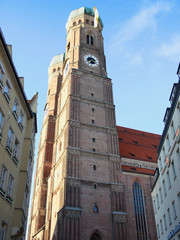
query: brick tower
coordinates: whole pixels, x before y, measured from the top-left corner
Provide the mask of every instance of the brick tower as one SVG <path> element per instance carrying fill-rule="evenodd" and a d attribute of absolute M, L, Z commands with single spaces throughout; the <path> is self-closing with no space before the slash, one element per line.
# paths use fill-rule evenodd
<path fill-rule="evenodd" d="M 102 34 L 103 24 L 100 18 L 97 27 L 94 27 L 94 11 L 88 8 L 83 7 L 72 12 L 66 24 L 67 36 L 66 53 L 53 57 L 49 69 L 49 78 L 47 102 L 45 107 L 44 120 L 40 139 L 34 190 L 30 223 L 29 239 L 91 240 L 95 240 L 126 239 L 126 215 L 124 207 L 124 189 L 121 183 L 121 175 L 119 149 L 115 118 L 115 110 L 113 102 L 112 85 L 111 80 L 107 76 Z"/>

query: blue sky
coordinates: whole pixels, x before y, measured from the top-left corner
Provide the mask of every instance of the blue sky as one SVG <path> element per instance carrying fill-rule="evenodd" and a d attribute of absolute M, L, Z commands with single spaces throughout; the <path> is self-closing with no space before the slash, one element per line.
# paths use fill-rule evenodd
<path fill-rule="evenodd" d="M 26 1 L 20 0 L 0 0 L 0 24 L 7 43 L 13 45 L 13 58 L 18 74 L 25 77 L 25 90 L 29 99 L 37 91 L 39 92 L 38 115 L 38 132 L 37 143 L 43 120 L 43 110 L 45 106 L 48 82 L 48 66 L 53 56 L 65 51 L 66 37 L 65 24 L 71 11 L 80 7 L 85 6 L 92 8 L 96 6 L 103 21 L 104 25 L 103 33 L 107 65 L 108 77 L 112 78 L 114 95 L 114 100 L 116 107 L 116 113 L 117 125 L 128 127 L 155 133 L 161 134 L 163 129 L 163 119 L 166 108 L 169 106 L 169 97 L 173 83 L 178 81 L 176 73 L 180 58 L 180 0 L 164 0 L 160 1 L 152 0 L 102 0 L 93 1 L 69 0 L 68 2 L 59 0 L 37 0 Z"/>
<path fill-rule="evenodd" d="M 160 1 L 152 0 L 85 0 L 87 1 L 77 0 L 62 1 L 60 0 L 0 0 L 0 25 L 4 34 L 7 43 L 13 45 L 13 59 L 19 76 L 24 76 L 25 80 L 25 92 L 30 99 L 37 90 L 39 92 L 38 109 L 38 134 L 36 140 L 36 156 L 38 148 L 38 141 L 43 119 L 43 110 L 45 105 L 48 83 L 48 67 L 53 56 L 65 52 L 66 37 L 65 24 L 71 11 L 78 8 L 85 6 L 92 8 L 96 6 L 105 26 L 103 31 L 108 77 L 112 78 L 117 125 L 141 130 L 161 134 L 163 129 L 163 118 L 167 107 L 169 107 L 169 98 L 173 83 L 178 81 L 176 73 L 180 58 L 180 0 L 164 0 Z"/>
<path fill-rule="evenodd" d="M 120 0 L 92 1 L 69 0 L 67 5 L 65 1 L 57 0 L 45 1 L 1 0 L 0 5 L 0 19 L 1 27 L 7 43 L 13 45 L 13 58 L 18 74 L 25 77 L 25 90 L 29 99 L 37 91 L 39 92 L 38 115 L 38 130 L 40 134 L 43 118 L 43 111 L 46 101 L 48 73 L 48 66 L 53 56 L 65 51 L 66 35 L 65 24 L 71 11 L 82 6 L 86 6 L 92 8 L 96 6 L 102 19 L 104 24 L 104 28 L 103 32 L 108 75 L 112 79 L 116 112 L 117 125 L 128 127 L 155 133 L 161 134 L 163 129 L 163 117 L 166 109 L 169 105 L 169 97 L 173 83 L 178 81 L 176 73 L 180 58 L 180 30 L 179 26 L 180 18 L 180 2 L 177 0 L 164 0 L 160 1 L 150 0 L 128 0 L 124 1 Z"/>

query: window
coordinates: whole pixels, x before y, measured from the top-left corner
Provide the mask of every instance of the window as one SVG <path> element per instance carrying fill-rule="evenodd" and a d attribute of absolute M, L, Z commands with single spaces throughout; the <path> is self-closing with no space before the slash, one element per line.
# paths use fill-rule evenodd
<path fill-rule="evenodd" d="M 93 150 L 94 153 L 96 151 L 94 147 Z"/>
<path fill-rule="evenodd" d="M 94 45 L 94 40 L 93 36 L 89 35 L 87 35 L 86 38 L 86 43 L 90 45 Z"/>
<path fill-rule="evenodd" d="M 161 234 L 163 234 L 163 229 L 162 220 L 160 220 L 160 222 Z"/>
<path fill-rule="evenodd" d="M 92 124 L 96 123 L 95 122 L 94 118 L 93 120 L 92 118 Z"/>
<path fill-rule="evenodd" d="M 19 152 L 20 144 L 17 138 L 15 140 L 15 144 L 13 152 L 13 158 L 15 158 L 16 162 L 18 160 L 18 156 Z"/>
<path fill-rule="evenodd" d="M 165 182 L 165 180 L 163 180 L 163 184 L 164 196 L 168 195 L 167 194 Z"/>
<path fill-rule="evenodd" d="M 179 165 L 180 168 L 180 152 L 178 148 L 177 152 L 176 152 Z"/>
<path fill-rule="evenodd" d="M 95 207 L 94 205 L 93 210 L 94 213 L 98 213 L 99 212 L 98 207 L 95 203 Z"/>
<path fill-rule="evenodd" d="M 166 216 L 164 213 L 163 218 L 164 222 L 164 226 L 165 230 L 167 229 L 167 225 Z"/>
<path fill-rule="evenodd" d="M 156 199 L 158 208 L 160 208 L 159 199 L 158 194 L 156 194 Z"/>
<path fill-rule="evenodd" d="M 12 129 L 13 128 L 9 128 L 7 140 L 7 148 L 8 148 L 11 153 L 12 151 L 12 145 L 14 133 Z"/>
<path fill-rule="evenodd" d="M 96 169 L 96 165 L 93 165 L 94 172 Z"/>
<path fill-rule="evenodd" d="M 12 197 L 13 192 L 14 178 L 10 173 L 9 178 L 7 192 L 7 196 Z"/>
<path fill-rule="evenodd" d="M 177 216 L 175 204 L 174 200 L 172 203 L 173 212 L 174 216 L 174 220 Z"/>
<path fill-rule="evenodd" d="M 2 90 L 3 86 L 3 74 L 1 68 L 0 70 L 0 87 Z"/>
<path fill-rule="evenodd" d="M 67 53 L 69 51 L 70 47 L 70 41 L 67 46 Z"/>
<path fill-rule="evenodd" d="M 169 171 L 167 171 L 167 175 L 168 185 L 169 189 L 171 186 L 171 182 L 170 178 Z"/>
<path fill-rule="evenodd" d="M 174 161 L 172 161 L 172 170 L 174 178 L 175 180 L 176 176 L 176 172 L 174 164 Z"/>
<path fill-rule="evenodd" d="M 159 223 L 158 225 L 157 223 L 157 229 L 158 239 L 160 236 Z"/>
<path fill-rule="evenodd" d="M 21 131 L 24 127 L 24 115 L 21 109 L 19 116 L 18 124 L 21 129 Z"/>
<path fill-rule="evenodd" d="M 155 214 L 157 212 L 155 198 L 153 201 L 154 211 Z"/>
<path fill-rule="evenodd" d="M 5 97 L 9 104 L 10 99 L 11 89 L 11 87 L 10 82 L 7 80 L 4 88 L 4 93 Z"/>
<path fill-rule="evenodd" d="M 3 164 L 2 166 L 0 178 L 0 190 L 4 191 L 2 192 L 5 193 L 4 189 L 5 191 L 5 185 L 7 173 L 7 169 Z"/>
<path fill-rule="evenodd" d="M 16 98 L 15 99 L 12 111 L 13 111 L 14 116 L 16 119 L 17 121 L 18 117 L 19 104 Z"/>
<path fill-rule="evenodd" d="M 162 161 L 160 156 L 159 160 L 160 172 L 162 169 Z"/>
<path fill-rule="evenodd" d="M 93 137 L 92 140 L 94 142 L 97 140 Z"/>
<path fill-rule="evenodd" d="M 83 22 L 80 20 L 79 19 L 78 24 L 81 24 Z"/>
<path fill-rule="evenodd" d="M 3 220 L 2 223 L 0 227 L 0 240 L 5 240 L 7 228 L 7 225 Z"/>
<path fill-rule="evenodd" d="M 161 188 L 159 188 L 159 192 L 161 204 L 163 201 L 162 192 Z"/>
<path fill-rule="evenodd" d="M 173 137 L 174 137 L 176 133 L 174 125 L 174 124 L 173 120 L 171 124 Z"/>
<path fill-rule="evenodd" d="M 94 110 L 96 109 L 92 108 L 92 112 L 96 111 Z"/>
<path fill-rule="evenodd" d="M 168 150 L 169 151 L 171 147 L 169 137 L 169 135 L 167 135 L 166 140 L 167 138 Z"/>
<path fill-rule="evenodd" d="M 169 223 L 169 226 L 172 222 L 171 219 L 171 215 L 170 210 L 168 207 L 167 211 Z"/>
<path fill-rule="evenodd" d="M 89 19 L 86 19 L 86 23 L 89 24 Z"/>
<path fill-rule="evenodd" d="M 147 223 L 146 219 L 145 206 L 143 192 L 142 188 L 139 182 L 137 181 L 135 181 L 133 185 L 133 192 L 134 206 L 136 222 L 137 235 L 137 239 L 144 239 L 144 240 L 148 239 L 147 232 Z"/>
<path fill-rule="evenodd" d="M 4 117 L 4 115 L 2 111 L 1 110 L 0 108 L 0 135 L 1 135 L 3 127 Z"/>

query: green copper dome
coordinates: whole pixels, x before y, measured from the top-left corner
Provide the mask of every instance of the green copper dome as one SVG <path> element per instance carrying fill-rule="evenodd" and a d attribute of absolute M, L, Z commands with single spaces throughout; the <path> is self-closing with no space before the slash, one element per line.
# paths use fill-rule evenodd
<path fill-rule="evenodd" d="M 63 53 L 64 54 L 60 54 L 53 57 L 51 61 L 50 66 L 51 66 L 58 63 L 63 62 L 65 57 L 65 54 Z"/>
<path fill-rule="evenodd" d="M 68 20 L 66 24 L 66 30 L 68 25 L 68 24 L 70 20 L 74 18 L 83 14 L 88 14 L 86 15 L 94 16 L 94 12 L 93 9 L 85 7 L 81 7 L 81 8 L 75 10 L 70 13 Z M 99 21 L 102 27 L 103 27 L 103 23 L 99 15 Z"/>

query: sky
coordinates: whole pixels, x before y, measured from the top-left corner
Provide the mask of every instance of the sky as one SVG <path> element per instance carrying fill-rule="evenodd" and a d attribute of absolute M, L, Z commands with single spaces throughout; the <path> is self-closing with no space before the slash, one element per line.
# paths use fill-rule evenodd
<path fill-rule="evenodd" d="M 7 43 L 13 45 L 13 59 L 18 75 L 24 77 L 25 92 L 29 100 L 33 96 L 35 92 L 39 92 L 38 105 L 38 133 L 36 139 L 36 155 L 37 155 L 39 135 L 42 127 L 43 117 L 43 112 L 46 101 L 48 82 L 48 67 L 53 56 L 65 52 L 66 38 L 65 24 L 71 11 L 84 6 L 91 8 L 96 6 L 104 24 L 103 35 L 108 77 L 112 79 L 113 87 L 114 102 L 116 109 L 116 123 L 121 126 L 154 133 L 161 134 L 164 126 L 163 120 L 166 108 L 170 106 L 169 98 L 173 84 L 179 80 L 176 74 L 180 59 L 180 0 L 125 0 L 68 0 L 68 2 L 59 0 L 33 0 L 29 1 L 21 0 L 0 0 L 0 25 Z"/>

